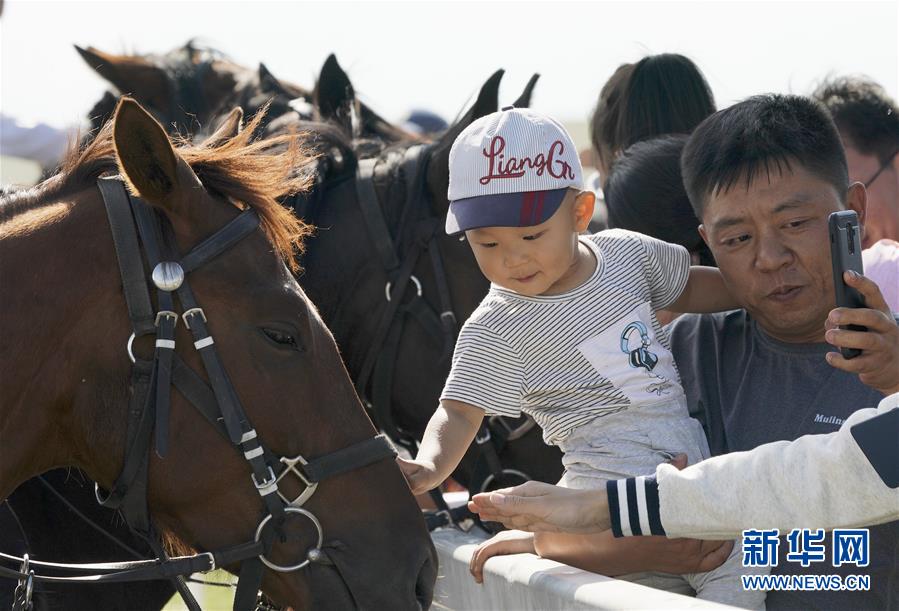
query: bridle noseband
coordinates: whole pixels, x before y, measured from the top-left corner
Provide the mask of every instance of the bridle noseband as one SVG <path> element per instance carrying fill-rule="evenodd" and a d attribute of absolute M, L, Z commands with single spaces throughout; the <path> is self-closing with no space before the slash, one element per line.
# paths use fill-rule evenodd
<path fill-rule="evenodd" d="M 204 311 L 197 303 L 186 279 L 189 273 L 230 248 L 257 229 L 260 220 L 252 208 L 244 211 L 180 259 L 175 255 L 171 230 L 155 210 L 137 198 L 130 197 L 118 176 L 98 179 L 111 229 L 133 332 L 127 347 L 133 366 L 123 469 L 107 494 L 96 488 L 97 498 L 102 506 L 121 510 L 130 527 L 145 539 L 160 558 L 146 561 L 79 565 L 39 562 L 0 553 L 0 560 L 19 563 L 20 571 L 0 567 L 0 575 L 16 578 L 27 589 L 33 581 L 72 581 L 113 582 L 171 578 L 191 611 L 200 609 L 180 576 L 240 563 L 241 567 L 234 606 L 235 611 L 253 610 L 265 566 L 282 573 L 299 570 L 314 562 L 330 564 L 321 549 L 325 536 L 316 515 L 301 506 L 310 499 L 321 481 L 396 456 L 393 448 L 382 434 L 315 459 L 277 457 L 264 445 L 249 420 L 216 351 Z M 223 550 L 167 559 L 149 516 L 146 494 L 151 435 L 155 432 L 157 454 L 164 458 L 168 451 L 168 427 L 172 385 L 193 404 L 209 423 L 242 454 L 249 466 L 251 479 L 266 508 L 252 540 Z M 302 561 L 290 566 L 279 566 L 267 558 L 276 539 L 285 540 L 284 525 L 291 515 L 307 518 L 315 528 L 316 542 Z M 190 330 L 195 348 L 200 354 L 209 384 L 189 368 L 175 351 L 175 327 L 180 317 Z M 155 334 L 155 348 L 153 361 L 136 359 L 131 346 L 135 338 Z M 299 479 L 305 489 L 292 500 L 284 496 L 278 485 L 287 477 Z M 30 566 L 98 574 L 72 577 L 35 575 Z M 157 296 L 158 310 L 152 308 L 139 241 L 143 246 Z M 30 608 L 30 588 L 27 599 L 16 610 Z M 174 305 L 176 296 L 183 310 L 179 316 Z"/>

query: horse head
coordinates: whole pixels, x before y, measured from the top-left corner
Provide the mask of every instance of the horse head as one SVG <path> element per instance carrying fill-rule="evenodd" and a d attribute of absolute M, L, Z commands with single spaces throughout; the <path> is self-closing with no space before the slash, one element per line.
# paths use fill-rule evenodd
<path fill-rule="evenodd" d="M 311 99 L 311 94 L 301 87 L 277 78 L 262 64 L 256 69 L 242 66 L 230 60 L 222 53 L 210 48 L 201 47 L 190 41 L 184 45 L 161 55 L 115 55 L 92 48 L 74 47 L 91 68 L 112 85 L 118 95 L 130 95 L 151 112 L 168 131 L 188 135 L 207 128 L 215 117 L 235 106 L 241 106 L 247 114 L 254 114 L 260 109 L 274 100 L 284 103 L 277 105 L 280 112 L 287 112 L 289 101 L 298 98 Z M 117 95 L 107 92 L 89 114 L 96 129 L 108 120 L 116 105 Z M 270 113 L 265 120 L 272 118 Z"/>
<path fill-rule="evenodd" d="M 250 141 L 257 119 L 233 137 L 234 123 L 226 123 L 208 146 L 173 148 L 163 128 L 132 99 L 121 100 L 111 122 L 79 156 L 65 162 L 63 173 L 34 190 L 0 203 L 0 250 L 4 284 L 18 289 L 0 305 L 0 329 L 4 338 L 0 435 L 4 440 L 4 459 L 0 475 L 0 499 L 28 477 L 57 466 L 78 465 L 106 490 L 115 489 L 126 451 L 127 408 L 135 386 L 124 343 L 135 326 L 128 313 L 114 244 L 95 177 L 118 170 L 130 193 L 147 204 L 169 230 L 162 243 L 174 260 L 190 260 L 196 245 L 247 218 L 259 219 L 194 271 L 185 263 L 190 292 L 201 309 L 174 330 L 174 352 L 196 380 L 194 388 L 210 385 L 216 398 L 223 379 L 231 385 L 226 401 L 217 401 L 225 426 L 205 416 L 185 398 L 185 391 L 171 392 L 168 449 L 164 457 L 149 453 L 147 503 L 153 523 L 191 548 L 211 552 L 259 538 L 272 488 L 253 473 L 258 455 L 314 460 L 372 439 L 375 431 L 363 412 L 330 333 L 289 269 L 306 228 L 275 200 L 304 186 L 292 172 L 304 154 L 290 144 L 272 155 L 270 143 Z M 293 512 L 277 525 L 279 534 L 264 555 L 273 566 L 293 565 L 306 558 L 306 551 L 320 546 L 318 561 L 294 571 L 265 570 L 261 588 L 277 603 L 304 608 L 358 607 L 416 609 L 429 604 L 436 572 L 434 551 L 408 488 L 393 461 L 385 457 L 319 482 L 301 507 L 316 518 L 323 534 L 318 546 L 314 520 Z M 242 406 L 243 419 L 265 452 L 246 449 L 246 427 L 236 452 L 224 403 Z M 154 359 L 153 335 L 138 337 L 129 349 L 139 364 Z M 289 474 L 275 489 L 290 499 L 309 487 Z M 199 351 L 211 349 L 218 355 L 219 370 Z M 196 329 L 207 329 L 209 336 L 198 341 Z"/>

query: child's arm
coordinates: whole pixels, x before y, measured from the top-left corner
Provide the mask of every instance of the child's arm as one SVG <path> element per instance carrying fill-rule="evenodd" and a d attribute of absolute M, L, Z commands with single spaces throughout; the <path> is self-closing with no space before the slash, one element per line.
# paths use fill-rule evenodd
<path fill-rule="evenodd" d="M 664 309 L 680 313 L 703 313 L 723 311 L 739 308 L 740 306 L 725 286 L 722 275 L 717 268 L 704 266 L 691 266 L 688 279 L 684 289 L 679 297 Z"/>
<path fill-rule="evenodd" d="M 399 465 L 410 486 L 413 494 L 418 495 L 436 487 L 446 479 L 458 465 L 478 430 L 484 416 L 484 410 L 469 404 L 452 400 L 443 400 L 428 423 L 417 456 L 411 461 L 397 458 Z"/>

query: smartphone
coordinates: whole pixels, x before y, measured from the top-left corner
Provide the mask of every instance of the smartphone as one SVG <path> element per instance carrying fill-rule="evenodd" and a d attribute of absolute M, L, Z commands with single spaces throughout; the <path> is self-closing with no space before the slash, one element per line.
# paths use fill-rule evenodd
<path fill-rule="evenodd" d="M 857 308 L 865 307 L 864 298 L 859 292 L 845 283 L 843 277 L 845 271 L 853 271 L 863 275 L 863 266 L 861 252 L 861 244 L 858 219 L 857 214 L 851 210 L 845 210 L 830 214 L 828 220 L 836 307 Z M 861 350 L 853 348 L 841 348 L 841 352 L 845 359 L 851 359 L 861 354 Z M 855 331 L 867 331 L 867 327 L 856 325 L 847 325 L 839 328 Z"/>

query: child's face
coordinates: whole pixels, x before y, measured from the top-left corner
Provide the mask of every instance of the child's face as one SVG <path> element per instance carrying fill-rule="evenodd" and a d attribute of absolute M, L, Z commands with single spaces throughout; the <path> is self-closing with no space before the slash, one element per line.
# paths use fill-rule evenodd
<path fill-rule="evenodd" d="M 502 287 L 523 295 L 532 296 L 557 293 L 574 287 L 566 287 L 566 281 L 579 272 L 578 234 L 586 229 L 592 214 L 593 202 L 592 194 L 570 190 L 558 210 L 550 219 L 541 224 L 528 227 L 488 227 L 465 231 L 466 236 L 481 270 L 488 280 Z"/>

